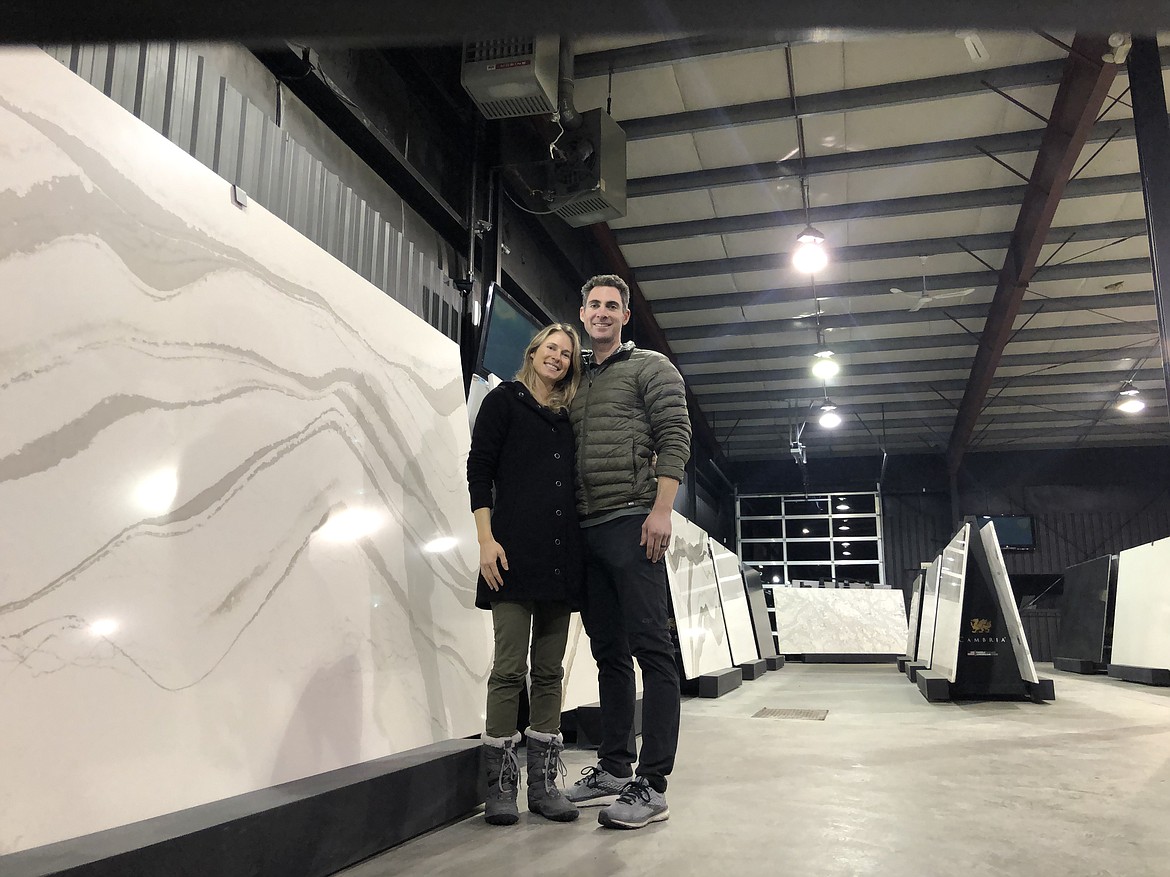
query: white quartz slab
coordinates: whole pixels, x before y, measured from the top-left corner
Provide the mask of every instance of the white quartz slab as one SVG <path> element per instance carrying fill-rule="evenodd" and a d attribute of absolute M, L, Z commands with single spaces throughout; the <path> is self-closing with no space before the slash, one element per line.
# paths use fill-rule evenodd
<path fill-rule="evenodd" d="M 940 557 L 937 611 L 931 665 L 932 670 L 945 674 L 951 683 L 956 682 L 960 643 L 964 633 L 963 605 L 966 582 L 966 567 L 971 535 L 971 524 L 965 523 L 944 549 Z"/>
<path fill-rule="evenodd" d="M 734 553 L 713 539 L 709 539 L 710 550 L 714 562 L 724 619 L 733 661 L 737 664 L 758 660 L 759 656 L 739 559 Z"/>
<path fill-rule="evenodd" d="M 727 634 L 722 615 L 717 578 L 708 547 L 708 533 L 676 512 L 672 512 L 672 539 L 666 562 L 685 678 L 693 679 L 703 674 L 729 668 L 732 664 Z"/>
<path fill-rule="evenodd" d="M 568 640 L 563 664 L 564 674 L 562 693 L 562 711 L 568 711 L 582 705 L 597 703 L 599 699 L 599 692 L 596 662 L 592 655 L 588 636 L 585 632 L 579 613 L 574 613 L 571 618 Z"/>
<path fill-rule="evenodd" d="M 989 563 L 995 595 L 1004 617 L 1008 637 L 1011 642 L 1021 679 L 1027 682 L 1038 683 L 1039 679 L 1024 632 L 1021 619 L 993 522 L 989 521 L 980 528 L 978 536 Z"/>
<path fill-rule="evenodd" d="M 912 659 L 916 652 L 919 632 L 919 625 L 921 618 L 922 594 L 924 581 L 929 565 L 923 564 L 919 573 L 916 577 L 912 586 L 911 601 L 909 611 L 907 640 L 904 655 Z"/>
<path fill-rule="evenodd" d="M 890 589 L 837 589 L 774 587 L 772 591 L 775 605 L 776 629 L 780 654 L 816 654 L 899 655 L 906 643 L 907 623 L 903 592 Z"/>
<path fill-rule="evenodd" d="M 38 50 L 0 50 L 0 656 L 0 853 L 7 853 L 223 798 L 480 730 L 491 650 L 490 615 L 473 608 L 477 554 L 465 480 L 469 430 L 456 345 L 255 204 L 234 207 L 228 184 Z"/>
<path fill-rule="evenodd" d="M 1119 552 L 1111 663 L 1116 665 L 1170 670 L 1170 537 Z"/>
<path fill-rule="evenodd" d="M 927 669 L 931 667 L 938 606 L 939 576 L 941 565 L 941 556 L 935 558 L 926 570 L 922 592 L 921 619 L 918 642 L 916 648 L 916 661 L 922 663 Z"/>

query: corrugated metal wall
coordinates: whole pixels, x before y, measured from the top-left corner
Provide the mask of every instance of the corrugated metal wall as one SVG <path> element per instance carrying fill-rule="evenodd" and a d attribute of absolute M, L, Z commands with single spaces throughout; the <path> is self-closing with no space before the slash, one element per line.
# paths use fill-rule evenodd
<path fill-rule="evenodd" d="M 941 552 L 952 535 L 950 522 L 951 514 L 949 496 L 925 492 L 903 493 L 883 493 L 881 497 L 885 571 L 885 581 L 892 587 L 908 591 L 923 562 L 929 562 Z"/>
<path fill-rule="evenodd" d="M 442 253 L 429 251 L 418 241 L 411 239 L 301 143 L 296 140 L 209 63 L 207 55 L 194 46 L 174 43 L 51 46 L 44 49 L 94 86 L 231 183 L 239 186 L 253 199 L 452 339 L 459 336 L 459 294 L 439 264 Z"/>
<path fill-rule="evenodd" d="M 1037 547 L 1033 552 L 1005 552 L 1005 563 L 1010 574 L 1059 575 L 1074 564 L 1170 536 L 1170 488 L 1160 486 L 1111 490 L 1084 486 L 1010 489 L 961 496 L 960 514 L 1030 514 L 1034 517 Z M 887 579 L 894 587 L 907 587 L 921 562 L 932 560 L 951 536 L 951 513 L 949 496 L 938 493 L 883 494 Z"/>

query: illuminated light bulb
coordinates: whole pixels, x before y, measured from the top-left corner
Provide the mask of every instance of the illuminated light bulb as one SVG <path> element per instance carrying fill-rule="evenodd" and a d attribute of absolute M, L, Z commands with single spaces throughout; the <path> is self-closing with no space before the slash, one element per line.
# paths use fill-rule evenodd
<path fill-rule="evenodd" d="M 1131 414 L 1138 413 L 1145 409 L 1146 405 L 1140 398 L 1128 398 L 1118 403 L 1117 409 L 1123 412 Z"/>
<path fill-rule="evenodd" d="M 835 428 L 841 424 L 842 420 L 841 416 L 836 412 L 836 406 L 826 399 L 820 408 L 821 413 L 818 422 L 823 428 L 831 429 Z"/>
<path fill-rule="evenodd" d="M 801 273 L 812 274 L 819 272 L 827 266 L 829 259 L 827 251 L 821 243 L 808 242 L 799 244 L 792 254 L 792 266 Z"/>
<path fill-rule="evenodd" d="M 824 380 L 834 377 L 840 372 L 840 366 L 833 358 L 833 352 L 826 350 L 822 350 L 814 354 L 815 360 L 811 368 L 811 373 L 819 379 Z"/>

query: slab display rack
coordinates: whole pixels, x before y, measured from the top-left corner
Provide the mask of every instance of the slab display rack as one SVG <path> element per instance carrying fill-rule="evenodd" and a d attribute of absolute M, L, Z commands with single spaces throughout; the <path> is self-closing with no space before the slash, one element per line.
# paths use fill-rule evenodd
<path fill-rule="evenodd" d="M 920 631 L 919 643 L 930 641 L 930 651 L 918 650 L 913 674 L 921 694 L 930 702 L 949 701 L 1026 699 L 1036 702 L 1054 700 L 1053 680 L 1038 677 L 1024 633 L 992 521 L 979 526 L 970 520 L 961 527 L 934 563 L 938 564 L 937 609 L 933 614 L 933 629 L 928 633 L 925 627 Z M 922 624 L 928 623 L 930 613 L 923 611 Z"/>

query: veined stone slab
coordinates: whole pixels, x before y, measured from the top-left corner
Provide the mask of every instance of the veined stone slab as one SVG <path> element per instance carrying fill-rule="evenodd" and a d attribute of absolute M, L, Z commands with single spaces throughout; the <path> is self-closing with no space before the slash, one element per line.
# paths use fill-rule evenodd
<path fill-rule="evenodd" d="M 899 655 L 906 642 L 907 622 L 902 592 L 893 590 L 821 589 L 779 587 L 773 589 L 779 651 L 785 654 Z"/>
<path fill-rule="evenodd" d="M 473 608 L 477 555 L 465 480 L 469 433 L 457 345 L 255 204 L 234 206 L 227 183 L 39 50 L 0 50 L 0 496 L 0 756 L 0 853 L 11 852 L 271 786 L 481 730 L 491 649 L 490 616 Z"/>
<path fill-rule="evenodd" d="M 733 662 L 739 664 L 759 659 L 739 558 L 732 552 L 713 539 L 708 539 L 718 581 L 718 586 Z"/>
<path fill-rule="evenodd" d="M 685 677 L 692 680 L 703 674 L 732 667 L 732 660 L 720 602 L 717 576 L 708 548 L 708 534 L 680 514 L 672 511 L 672 541 L 665 557 Z"/>

